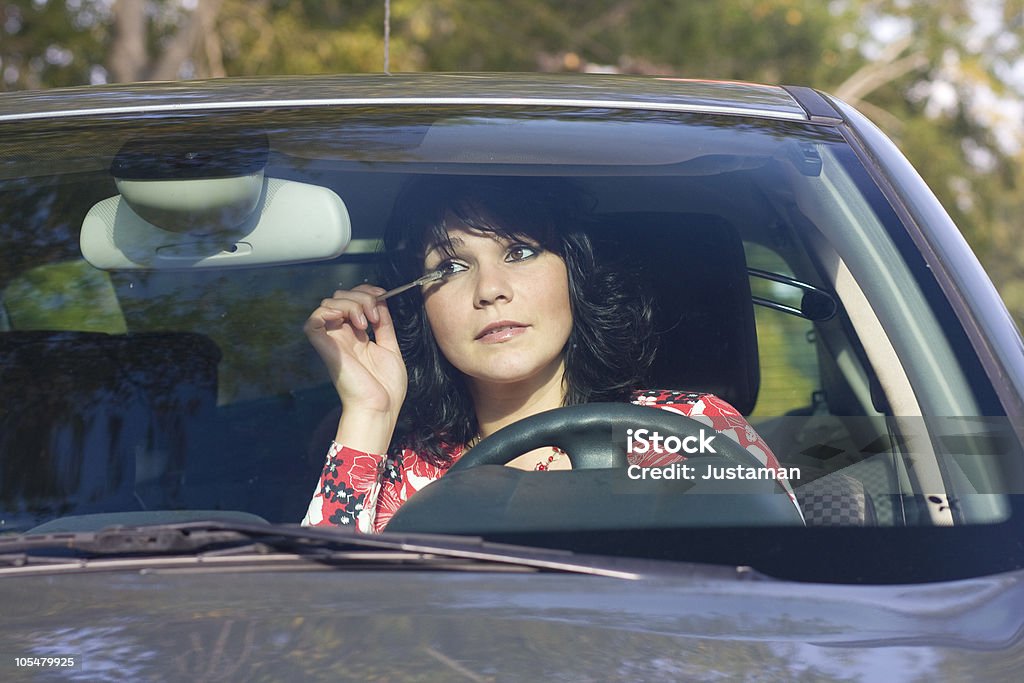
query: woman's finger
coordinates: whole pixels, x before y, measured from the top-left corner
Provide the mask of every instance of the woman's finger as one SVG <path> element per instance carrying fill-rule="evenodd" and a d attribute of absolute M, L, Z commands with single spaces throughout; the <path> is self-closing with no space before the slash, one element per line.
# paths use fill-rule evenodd
<path fill-rule="evenodd" d="M 321 301 L 321 305 L 314 314 L 336 321 L 349 321 L 353 326 L 366 330 L 372 317 L 368 315 L 366 307 L 363 302 L 352 299 L 335 297 Z"/>
<path fill-rule="evenodd" d="M 373 326 L 374 336 L 377 343 L 381 347 L 398 354 L 401 353 L 396 334 L 395 328 L 386 302 L 381 301 L 377 304 L 376 309 L 378 313 L 376 321 Z"/>
<path fill-rule="evenodd" d="M 352 310 L 351 305 L 357 305 L 362 309 L 361 313 L 364 318 L 370 321 L 377 322 L 376 297 L 385 292 L 382 288 L 371 285 L 365 284 L 351 290 L 338 290 L 334 292 L 333 296 L 320 302 L 322 307 L 340 310 Z M 353 312 L 353 320 L 361 320 L 357 314 Z"/>
<path fill-rule="evenodd" d="M 379 316 L 377 306 L 377 297 L 385 293 L 387 290 L 375 285 L 363 284 L 356 287 L 353 291 L 368 295 L 369 300 L 363 302 L 364 306 L 364 311 L 368 319 L 375 323 L 379 322 Z"/>

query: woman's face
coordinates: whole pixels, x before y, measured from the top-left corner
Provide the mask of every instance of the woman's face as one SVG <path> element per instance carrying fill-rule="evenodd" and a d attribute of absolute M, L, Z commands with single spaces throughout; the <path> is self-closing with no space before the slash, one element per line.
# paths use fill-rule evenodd
<path fill-rule="evenodd" d="M 442 268 L 451 273 L 445 279 L 424 288 L 425 309 L 434 336 L 444 356 L 478 387 L 491 383 L 508 384 L 556 377 L 561 380 L 563 351 L 573 324 L 569 298 L 567 269 L 562 258 L 529 240 L 511 241 L 498 235 L 473 231 L 457 220 L 449 220 L 453 257 L 436 248 L 425 254 L 426 271 Z"/>

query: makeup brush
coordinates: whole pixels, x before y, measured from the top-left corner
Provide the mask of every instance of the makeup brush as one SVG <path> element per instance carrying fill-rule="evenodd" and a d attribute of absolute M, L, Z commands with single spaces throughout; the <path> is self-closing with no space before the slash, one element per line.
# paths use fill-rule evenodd
<path fill-rule="evenodd" d="M 382 301 L 394 296 L 402 293 L 414 287 L 425 285 L 441 279 L 447 274 L 442 270 L 434 270 L 407 284 L 395 288 L 388 291 L 383 294 L 376 297 L 376 301 Z"/>

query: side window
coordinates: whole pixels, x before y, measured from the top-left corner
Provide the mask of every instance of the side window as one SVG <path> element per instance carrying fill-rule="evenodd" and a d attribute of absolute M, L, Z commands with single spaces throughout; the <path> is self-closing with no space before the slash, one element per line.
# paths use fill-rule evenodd
<path fill-rule="evenodd" d="M 820 391 L 820 380 L 813 324 L 805 318 L 770 307 L 757 304 L 758 299 L 800 310 L 802 291 L 795 287 L 753 275 L 750 280 L 752 294 L 755 299 L 755 321 L 757 329 L 761 381 L 758 399 L 752 415 L 758 417 L 776 417 L 795 412 L 803 413 L 812 411 L 815 392 Z M 761 245 L 744 243 L 749 269 L 791 277 L 793 273 L 779 254 Z"/>

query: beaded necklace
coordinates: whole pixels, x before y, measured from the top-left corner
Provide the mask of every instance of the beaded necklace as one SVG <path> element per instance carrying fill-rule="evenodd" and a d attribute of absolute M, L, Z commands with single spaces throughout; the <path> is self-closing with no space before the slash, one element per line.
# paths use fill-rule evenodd
<path fill-rule="evenodd" d="M 547 471 L 553 463 L 559 460 L 565 453 L 562 449 L 552 446 L 551 449 L 552 453 L 545 459 L 537 462 L 533 469 L 536 471 Z M 467 453 L 481 441 L 482 437 L 478 434 L 467 442 L 464 450 L 463 455 Z"/>

